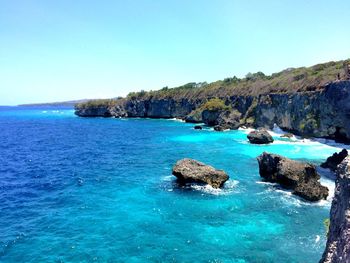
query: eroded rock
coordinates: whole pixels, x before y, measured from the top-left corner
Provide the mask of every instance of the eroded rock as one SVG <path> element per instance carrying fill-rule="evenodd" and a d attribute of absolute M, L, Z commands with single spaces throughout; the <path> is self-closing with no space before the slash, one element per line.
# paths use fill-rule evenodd
<path fill-rule="evenodd" d="M 255 144 L 268 144 L 273 142 L 274 141 L 272 137 L 267 130 L 263 128 L 259 128 L 259 129 L 252 131 L 247 135 L 247 137 L 250 143 Z"/>
<path fill-rule="evenodd" d="M 337 153 L 335 153 L 331 156 L 327 158 L 326 162 L 322 163 L 321 166 L 323 168 L 328 168 L 333 171 L 335 171 L 336 170 L 338 165 L 348 156 L 348 151 L 345 149 L 344 148 L 341 152 Z"/>
<path fill-rule="evenodd" d="M 172 174 L 177 177 L 180 183 L 193 183 L 191 182 L 199 183 L 203 183 L 208 184 L 215 188 L 222 187 L 225 182 L 230 178 L 223 170 L 218 170 L 213 167 L 193 159 L 186 158 L 178 161 L 175 165 L 172 170 Z"/>
<path fill-rule="evenodd" d="M 322 199 L 326 199 L 328 195 L 328 188 L 324 186 L 319 182 L 320 176 L 317 172 L 315 166 L 308 163 L 304 163 L 292 160 L 279 155 L 264 152 L 264 153 L 257 157 L 259 165 L 259 172 L 261 177 L 270 182 L 279 183 L 283 187 L 287 189 L 291 189 L 295 195 L 297 195 L 309 201 L 318 201 Z"/>

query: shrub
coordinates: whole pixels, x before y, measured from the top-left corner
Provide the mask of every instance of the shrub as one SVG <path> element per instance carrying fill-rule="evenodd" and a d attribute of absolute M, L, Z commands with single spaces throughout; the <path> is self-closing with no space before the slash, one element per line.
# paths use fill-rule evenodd
<path fill-rule="evenodd" d="M 96 99 L 94 100 L 90 100 L 85 102 L 79 103 L 74 106 L 77 108 L 86 108 L 103 107 L 109 107 L 115 104 L 117 100 L 115 99 Z"/>
<path fill-rule="evenodd" d="M 230 110 L 230 107 L 226 105 L 225 105 L 224 101 L 218 98 L 212 98 L 202 105 L 201 108 L 203 110 L 215 111 L 224 110 Z"/>
<path fill-rule="evenodd" d="M 323 223 L 324 223 L 325 228 L 327 237 L 329 233 L 330 223 L 330 219 L 328 218 L 326 219 L 325 219 Z"/>

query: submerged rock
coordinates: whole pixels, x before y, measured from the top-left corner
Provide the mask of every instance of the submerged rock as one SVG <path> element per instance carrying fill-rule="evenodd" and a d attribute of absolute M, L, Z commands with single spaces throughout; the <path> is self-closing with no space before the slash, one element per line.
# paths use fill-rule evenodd
<path fill-rule="evenodd" d="M 321 166 L 323 168 L 328 168 L 333 171 L 335 171 L 336 170 L 338 165 L 348 156 L 348 151 L 345 149 L 344 148 L 341 152 L 337 153 L 335 153 L 331 156 L 327 158 L 326 162 L 322 163 Z"/>
<path fill-rule="evenodd" d="M 340 262 L 349 263 L 350 261 L 350 158 L 346 157 L 338 167 L 337 172 L 337 178 L 335 184 L 335 194 L 332 203 L 330 214 L 330 224 L 326 248 L 320 261 L 320 263 L 342 263 Z"/>
<path fill-rule="evenodd" d="M 285 133 L 287 134 L 283 134 L 279 137 L 284 138 L 289 138 L 287 139 L 293 138 L 294 135 L 291 133 Z"/>
<path fill-rule="evenodd" d="M 263 128 L 259 128 L 259 129 L 252 131 L 247 135 L 247 137 L 250 143 L 255 144 L 266 144 L 271 143 L 274 141 L 272 137 L 267 130 Z"/>
<path fill-rule="evenodd" d="M 264 178 L 266 181 L 278 183 L 283 187 L 287 189 L 291 189 L 295 195 L 297 195 L 309 201 L 318 201 L 322 199 L 326 199 L 328 195 L 328 188 L 324 186 L 319 182 L 320 176 L 317 172 L 315 166 L 308 163 L 304 163 L 292 160 L 279 155 L 264 152 L 264 153 L 257 157 L 259 165 L 259 170 L 260 176 Z"/>
<path fill-rule="evenodd" d="M 202 130 L 203 129 L 202 126 L 198 125 L 194 126 L 194 129 L 197 130 Z"/>
<path fill-rule="evenodd" d="M 222 187 L 225 182 L 230 178 L 223 170 L 218 170 L 213 167 L 200 162 L 193 159 L 185 158 L 177 162 L 173 168 L 172 173 L 175 177 L 176 176 L 181 183 L 192 183 L 190 182 L 203 183 L 208 184 L 215 188 Z"/>

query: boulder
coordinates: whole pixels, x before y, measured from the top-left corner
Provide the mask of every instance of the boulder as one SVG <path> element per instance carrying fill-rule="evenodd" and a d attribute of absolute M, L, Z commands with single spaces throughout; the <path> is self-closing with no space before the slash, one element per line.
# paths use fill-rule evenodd
<path fill-rule="evenodd" d="M 337 172 L 337 176 L 335 184 L 335 192 L 331 207 L 330 216 L 330 223 L 327 244 L 320 263 L 342 263 L 340 262 L 349 263 L 350 261 L 350 158 L 346 157 L 338 167 Z"/>
<path fill-rule="evenodd" d="M 320 175 L 318 174 L 314 165 L 308 163 L 304 163 L 292 160 L 279 155 L 264 152 L 264 153 L 257 157 L 259 165 L 259 172 L 261 177 L 270 182 L 279 183 L 283 187 L 287 189 L 291 189 L 295 195 L 297 195 L 309 201 L 318 201 L 322 199 L 326 199 L 328 195 L 328 188 L 319 183 Z"/>
<path fill-rule="evenodd" d="M 247 135 L 247 137 L 250 143 L 255 144 L 266 144 L 271 143 L 274 141 L 272 137 L 267 130 L 263 128 L 259 128 L 259 129 L 252 131 Z"/>
<path fill-rule="evenodd" d="M 193 127 L 195 128 L 193 129 L 198 130 L 202 130 L 202 126 L 198 125 L 197 125 Z"/>
<path fill-rule="evenodd" d="M 176 176 L 180 183 L 193 183 L 191 182 L 199 183 L 210 184 L 213 188 L 217 188 L 222 187 L 225 182 L 230 178 L 223 170 L 218 170 L 213 167 L 200 162 L 193 159 L 185 158 L 177 162 L 173 168 L 172 173 L 175 177 Z"/>
<path fill-rule="evenodd" d="M 341 152 L 337 153 L 335 153 L 331 156 L 327 158 L 326 162 L 322 163 L 321 166 L 323 168 L 328 168 L 333 171 L 335 171 L 336 170 L 338 165 L 348 156 L 348 151 L 345 149 L 344 148 Z"/>

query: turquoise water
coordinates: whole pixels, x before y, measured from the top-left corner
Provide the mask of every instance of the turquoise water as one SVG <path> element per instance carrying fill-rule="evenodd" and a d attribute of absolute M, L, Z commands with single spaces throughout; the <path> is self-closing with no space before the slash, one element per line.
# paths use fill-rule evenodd
<path fill-rule="evenodd" d="M 192 129 L 193 125 L 171 120 L 82 118 L 75 117 L 72 109 L 48 109 L 0 108 L 0 262 L 238 262 L 318 262 L 325 246 L 325 229 L 322 221 L 329 216 L 330 200 L 314 204 L 310 204 L 270 184 L 262 183 L 258 173 L 256 156 L 265 151 L 281 154 L 294 159 L 302 159 L 318 164 L 331 154 L 340 149 L 314 141 L 282 140 L 276 135 L 276 143 L 266 146 L 249 145 L 246 140 L 246 131 L 232 131 L 220 133 L 208 129 L 200 131 Z M 224 170 L 231 176 L 222 191 L 193 185 L 185 188 L 178 187 L 171 173 L 171 168 L 177 160 L 185 157 L 194 158 Z M 323 176 L 323 182 L 332 188 L 333 181 Z"/>

